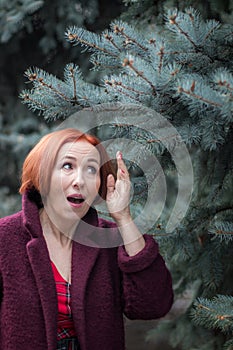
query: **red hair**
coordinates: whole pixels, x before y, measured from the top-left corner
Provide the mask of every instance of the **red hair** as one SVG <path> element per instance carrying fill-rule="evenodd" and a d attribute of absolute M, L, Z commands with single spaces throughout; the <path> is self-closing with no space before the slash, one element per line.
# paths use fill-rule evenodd
<path fill-rule="evenodd" d="M 19 191 L 22 195 L 25 191 L 34 189 L 38 191 L 43 199 L 49 192 L 51 175 L 55 165 L 58 152 L 63 145 L 70 142 L 76 142 L 80 140 L 84 140 L 96 147 L 100 155 L 101 166 L 100 171 L 100 176 L 101 182 L 99 191 L 99 195 L 104 199 L 106 199 L 107 187 L 107 176 L 112 173 L 115 177 L 115 170 L 105 149 L 101 144 L 99 139 L 94 136 L 82 132 L 73 128 L 67 128 L 69 129 L 58 130 L 50 133 L 43 137 L 30 152 L 25 159 L 22 170 L 21 185 Z"/>

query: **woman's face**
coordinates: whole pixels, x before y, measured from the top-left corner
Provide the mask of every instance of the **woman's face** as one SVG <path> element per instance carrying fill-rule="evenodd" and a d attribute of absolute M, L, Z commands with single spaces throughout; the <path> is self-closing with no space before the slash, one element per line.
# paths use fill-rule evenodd
<path fill-rule="evenodd" d="M 73 143 L 67 143 L 62 146 L 58 153 L 56 162 L 51 177 L 50 189 L 44 204 L 45 209 L 52 222 L 62 231 L 67 230 L 69 225 L 77 224 L 78 221 L 85 216 L 93 202 L 98 194 L 101 182 L 100 175 L 100 155 L 97 149 L 91 144 L 84 140 L 80 140 Z"/>

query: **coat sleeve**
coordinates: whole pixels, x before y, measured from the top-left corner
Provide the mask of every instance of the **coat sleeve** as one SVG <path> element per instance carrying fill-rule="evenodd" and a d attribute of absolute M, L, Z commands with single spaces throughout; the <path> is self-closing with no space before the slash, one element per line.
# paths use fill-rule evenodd
<path fill-rule="evenodd" d="M 154 239 L 148 235 L 144 235 L 146 243 L 145 247 L 139 253 L 134 256 L 129 256 L 126 252 L 123 246 L 118 248 L 118 265 L 122 273 L 122 286 L 124 314 L 130 319 L 154 319 L 162 317 L 170 310 L 173 300 L 173 295 L 171 274 L 167 268 L 163 259 L 159 252 L 158 245 Z"/>
<path fill-rule="evenodd" d="M 3 294 L 3 284 L 2 280 L 1 271 L 0 272 L 0 305 L 1 305 Z"/>

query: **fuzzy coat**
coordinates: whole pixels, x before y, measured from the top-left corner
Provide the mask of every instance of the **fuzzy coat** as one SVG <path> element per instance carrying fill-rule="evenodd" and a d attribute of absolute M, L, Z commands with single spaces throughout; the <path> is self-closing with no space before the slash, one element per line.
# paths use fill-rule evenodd
<path fill-rule="evenodd" d="M 79 243 L 75 241 L 72 248 L 72 266 L 71 305 L 75 327 L 82 350 L 125 350 L 123 312 L 129 319 L 153 319 L 163 317 L 170 309 L 173 299 L 171 276 L 158 250 L 158 245 L 151 236 L 144 235 L 146 242 L 145 248 L 133 257 L 128 256 L 123 246 L 112 248 L 100 248 Z M 37 204 L 27 194 L 23 196 L 22 211 L 0 220 L 0 350 L 56 350 L 56 340 L 58 309 L 55 283 L 51 266 L 49 254 L 40 223 Z M 91 223 L 92 227 L 112 227 L 113 232 L 117 232 L 115 224 L 98 218 L 95 210 L 92 209 L 87 222 Z"/>

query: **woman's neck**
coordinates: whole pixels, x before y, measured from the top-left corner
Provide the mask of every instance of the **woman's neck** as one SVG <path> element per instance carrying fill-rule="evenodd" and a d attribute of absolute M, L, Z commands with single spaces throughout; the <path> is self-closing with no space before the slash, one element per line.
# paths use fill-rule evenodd
<path fill-rule="evenodd" d="M 68 249 L 71 248 L 72 244 L 72 240 L 69 236 L 64 233 L 59 231 L 59 230 L 56 226 L 50 219 L 45 209 L 43 207 L 39 212 L 40 220 L 44 236 L 48 239 L 51 240 L 51 239 L 56 241 L 56 243 L 58 243 L 63 247 Z"/>

